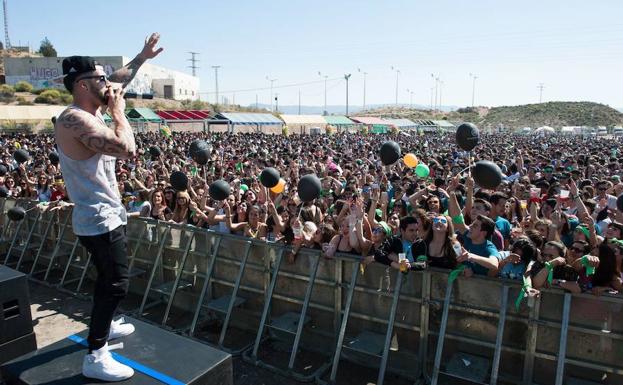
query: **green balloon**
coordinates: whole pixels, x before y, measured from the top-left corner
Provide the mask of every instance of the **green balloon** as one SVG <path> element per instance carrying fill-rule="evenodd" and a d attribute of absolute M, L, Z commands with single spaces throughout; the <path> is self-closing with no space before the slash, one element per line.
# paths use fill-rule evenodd
<path fill-rule="evenodd" d="M 242 192 L 247 192 L 249 188 L 246 184 L 241 184 L 240 186 L 240 190 L 244 191 Z"/>
<path fill-rule="evenodd" d="M 416 175 L 421 178 L 425 178 L 429 176 L 430 172 L 429 168 L 426 164 L 420 163 L 416 166 L 415 171 Z"/>

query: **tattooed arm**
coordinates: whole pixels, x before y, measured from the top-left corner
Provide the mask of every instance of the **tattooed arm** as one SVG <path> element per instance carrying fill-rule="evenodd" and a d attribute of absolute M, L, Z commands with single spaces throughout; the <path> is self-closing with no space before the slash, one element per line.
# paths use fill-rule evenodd
<path fill-rule="evenodd" d="M 124 88 L 132 81 L 139 69 L 145 61 L 158 55 L 164 49 L 162 48 L 154 49 L 159 40 L 160 36 L 158 33 L 153 33 L 145 40 L 145 44 L 141 52 L 131 61 L 125 66 L 116 71 L 109 76 L 109 81 L 117 83 L 122 83 L 122 88 Z"/>
<path fill-rule="evenodd" d="M 112 95 L 109 99 L 109 103 L 110 111 L 115 127 L 112 129 L 105 125 L 101 119 L 84 111 L 68 110 L 59 117 L 56 124 L 57 130 L 61 130 L 61 135 L 70 137 L 78 141 L 91 151 L 98 153 L 114 156 L 120 158 L 128 158 L 135 155 L 135 141 L 132 129 L 124 113 L 125 103 L 122 89 L 113 92 L 111 88 Z"/>

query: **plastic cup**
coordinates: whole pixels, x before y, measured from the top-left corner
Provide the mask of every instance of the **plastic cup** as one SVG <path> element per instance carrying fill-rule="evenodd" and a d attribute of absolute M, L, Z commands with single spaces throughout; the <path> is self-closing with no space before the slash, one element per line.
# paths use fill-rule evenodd
<path fill-rule="evenodd" d="M 520 200 L 520 205 L 521 209 L 527 209 L 527 201 L 525 200 Z"/>

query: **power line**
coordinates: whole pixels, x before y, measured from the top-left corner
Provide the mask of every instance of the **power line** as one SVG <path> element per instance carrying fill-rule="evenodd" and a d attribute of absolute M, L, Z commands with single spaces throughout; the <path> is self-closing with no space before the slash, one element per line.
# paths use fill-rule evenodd
<path fill-rule="evenodd" d="M 288 88 L 301 86 L 306 85 L 317 84 L 322 83 L 326 80 L 315 80 L 317 81 L 312 81 L 282 85 L 272 87 L 273 89 Z M 265 87 L 249 89 L 241 89 L 235 90 L 221 91 L 224 93 L 230 93 L 237 92 L 235 93 L 253 92 L 258 91 L 269 90 L 272 88 L 270 87 Z M 331 78 L 326 81 L 337 81 L 342 80 L 342 78 Z M 207 92 L 200 92 L 200 94 L 212 94 L 216 92 L 205 91 Z"/>

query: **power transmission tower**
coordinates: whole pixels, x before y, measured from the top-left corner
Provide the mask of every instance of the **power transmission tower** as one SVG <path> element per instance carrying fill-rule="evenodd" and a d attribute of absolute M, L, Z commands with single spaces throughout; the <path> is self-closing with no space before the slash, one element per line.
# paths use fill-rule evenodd
<path fill-rule="evenodd" d="M 5 39 L 5 44 L 4 49 L 8 51 L 11 47 L 10 39 L 9 38 L 8 19 L 7 0 L 3 0 L 3 7 L 4 19 Z"/>
<path fill-rule="evenodd" d="M 186 60 L 191 61 L 191 65 L 187 67 L 192 69 L 192 75 L 195 76 L 196 76 L 196 69 L 200 68 L 195 64 L 200 60 L 196 59 L 196 55 L 200 55 L 198 54 L 200 53 L 191 51 L 187 53 L 189 53 L 191 54 L 191 58 Z"/>
<path fill-rule="evenodd" d="M 542 101 L 542 96 L 544 87 L 544 83 L 539 83 L 539 86 L 536 88 L 539 88 L 540 92 L 539 97 L 539 103 L 543 102 Z"/>

